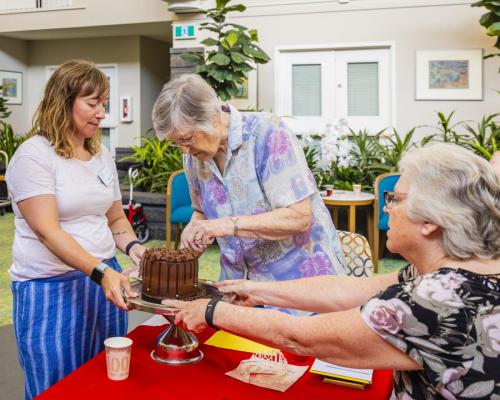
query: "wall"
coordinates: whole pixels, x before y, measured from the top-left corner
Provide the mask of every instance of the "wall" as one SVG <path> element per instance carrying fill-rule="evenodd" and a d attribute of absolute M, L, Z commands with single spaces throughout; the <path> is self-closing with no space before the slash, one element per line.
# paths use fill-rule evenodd
<path fill-rule="evenodd" d="M 24 134 L 31 128 L 30 120 L 28 116 L 29 100 L 30 90 L 27 84 L 28 68 L 28 43 L 25 41 L 0 37 L 0 70 L 22 72 L 23 74 L 23 103 L 20 105 L 11 104 L 7 106 L 12 113 L 7 120 L 12 126 L 15 133 L 20 134 Z"/>
<path fill-rule="evenodd" d="M 417 125 L 434 124 L 437 119 L 435 111 L 449 112 L 456 109 L 456 120 L 478 120 L 485 114 L 498 112 L 499 96 L 494 89 L 500 89 L 499 58 L 484 60 L 484 101 L 415 101 L 415 50 L 484 48 L 486 54 L 494 52 L 494 39 L 487 36 L 478 21 L 484 10 L 470 7 L 471 1 L 389 0 L 351 0 L 349 4 L 321 1 L 267 1 L 249 0 L 244 3 L 249 7 L 242 18 L 236 12 L 232 21 L 258 30 L 261 46 L 272 58 L 276 47 L 296 45 L 300 46 L 342 43 L 371 42 L 395 42 L 395 76 L 396 127 L 403 131 Z M 258 67 L 258 89 L 259 107 L 269 110 L 274 108 L 274 63 L 272 62 Z M 196 40 L 174 40 L 174 47 L 195 47 L 203 37 L 204 33 Z M 182 22 L 189 21 L 190 16 L 181 16 Z"/>
<path fill-rule="evenodd" d="M 141 134 L 145 134 L 148 129 L 152 128 L 152 122 L 151 117 L 153 105 L 164 83 L 168 80 L 170 67 L 169 54 L 170 44 L 145 37 L 140 37 L 140 91 L 141 95 L 140 104 L 140 109 L 141 121 L 140 130 Z M 137 107 L 139 106 L 136 101 Z"/>
<path fill-rule="evenodd" d="M 168 10 L 166 1 L 159 0 L 149 0 L 145 1 L 129 0 L 73 0 L 73 7 L 57 10 L 35 10 L 27 12 L 0 13 L 0 32 L 14 32 L 30 30 L 36 30 L 70 28 L 80 27 L 146 23 L 172 20 L 173 15 Z"/>
<path fill-rule="evenodd" d="M 131 37 L 118 37 L 83 39 L 35 41 L 29 42 L 29 73 L 27 85 L 30 89 L 29 115 L 32 115 L 42 97 L 45 83 L 47 79 L 46 67 L 52 65 L 59 65 L 68 59 L 81 58 L 88 59 L 98 64 L 117 64 L 118 96 L 125 94 L 131 95 L 136 103 L 141 98 L 140 81 L 140 36 Z M 130 123 L 122 123 L 117 120 L 117 146 L 128 146 L 134 143 L 138 143 L 137 137 L 141 135 L 141 123 L 140 106 L 133 109 L 134 122 Z"/>

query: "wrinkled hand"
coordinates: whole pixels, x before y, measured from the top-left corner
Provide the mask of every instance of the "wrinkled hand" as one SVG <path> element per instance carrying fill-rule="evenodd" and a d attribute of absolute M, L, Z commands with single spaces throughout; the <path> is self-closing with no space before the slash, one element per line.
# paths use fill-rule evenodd
<path fill-rule="evenodd" d="M 198 333 L 205 329 L 207 326 L 205 319 L 205 313 L 209 299 L 202 299 L 191 301 L 184 301 L 167 299 L 162 301 L 164 305 L 181 310 L 175 315 L 175 324 L 186 330 Z"/>
<path fill-rule="evenodd" d="M 213 243 L 214 239 L 219 236 L 229 236 L 234 230 L 233 224 L 230 218 L 218 218 L 220 219 L 205 220 L 195 219 L 190 222 L 183 231 L 181 238 L 181 243 L 182 247 L 188 248 L 200 254 L 204 252 L 209 244 Z"/>
<path fill-rule="evenodd" d="M 227 294 L 231 293 L 235 295 L 232 301 L 233 304 L 252 307 L 257 305 L 261 305 L 265 304 L 261 297 L 258 295 L 259 291 L 259 282 L 241 279 L 239 280 L 226 280 L 214 283 L 214 286 L 222 293 Z"/>
<path fill-rule="evenodd" d="M 130 285 L 128 277 L 110 268 L 107 268 L 104 273 L 104 275 L 101 284 L 105 294 L 107 300 L 111 301 L 114 304 L 119 308 L 127 312 L 129 309 L 125 303 L 122 293 L 122 288 L 127 296 L 132 297 L 137 297 L 137 293 L 133 291 Z"/>
<path fill-rule="evenodd" d="M 146 247 L 141 244 L 134 244 L 136 245 L 132 246 L 129 252 L 129 257 L 136 267 L 139 267 L 142 258 L 145 250 L 146 250 Z"/>

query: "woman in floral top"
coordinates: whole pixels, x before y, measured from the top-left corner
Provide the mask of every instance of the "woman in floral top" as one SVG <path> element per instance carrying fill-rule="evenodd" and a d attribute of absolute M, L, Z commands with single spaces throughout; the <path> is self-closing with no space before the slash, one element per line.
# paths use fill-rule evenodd
<path fill-rule="evenodd" d="M 240 281 L 220 282 L 219 287 L 222 292 L 237 292 L 235 303 L 242 305 L 268 304 L 314 311 L 322 314 L 310 317 L 297 317 L 220 302 L 215 307 L 212 323 L 221 328 L 295 353 L 312 355 L 333 363 L 356 368 L 391 369 L 395 370 L 393 399 L 500 399 L 500 180 L 489 163 L 471 152 L 452 144 L 438 144 L 412 151 L 403 157 L 400 167 L 401 175 L 394 192 L 386 196 L 386 211 L 389 215 L 388 249 L 400 254 L 411 263 L 399 272 L 367 278 L 341 277 L 319 277 L 276 283 Z M 168 305 L 180 308 L 175 320 L 193 330 L 201 330 L 205 325 L 206 299 L 190 302 L 167 301 Z"/>
<path fill-rule="evenodd" d="M 294 279 L 319 275 L 344 274 L 344 260 L 338 236 L 306 162 L 302 149 L 295 137 L 279 119 L 267 113 L 241 113 L 232 107 L 222 106 L 213 89 L 198 75 L 188 74 L 167 83 L 161 91 L 153 112 L 153 120 L 157 134 L 167 136 L 179 145 L 184 153 L 184 170 L 189 184 L 194 212 L 192 219 L 182 233 L 181 243 L 201 253 L 216 238 L 221 250 L 221 280 L 241 278 L 262 281 Z"/>

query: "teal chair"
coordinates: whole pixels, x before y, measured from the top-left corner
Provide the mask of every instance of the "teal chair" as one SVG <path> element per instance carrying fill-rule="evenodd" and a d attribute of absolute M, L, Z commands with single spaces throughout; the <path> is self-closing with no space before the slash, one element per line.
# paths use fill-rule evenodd
<path fill-rule="evenodd" d="M 384 191 L 392 192 L 400 176 L 399 172 L 395 173 L 387 173 L 377 176 L 374 185 L 374 192 L 375 196 L 374 205 L 374 217 L 375 221 L 374 225 L 373 256 L 372 258 L 374 266 L 374 271 L 378 273 L 378 265 L 379 257 L 381 252 L 380 248 L 380 231 L 386 232 L 388 229 L 388 216 L 384 211 Z"/>
<path fill-rule="evenodd" d="M 175 248 L 178 248 L 183 227 L 190 222 L 193 212 L 187 179 L 182 169 L 171 174 L 167 186 L 166 222 L 166 247 L 171 248 L 171 238 L 172 224 L 176 225 L 176 231 Z"/>

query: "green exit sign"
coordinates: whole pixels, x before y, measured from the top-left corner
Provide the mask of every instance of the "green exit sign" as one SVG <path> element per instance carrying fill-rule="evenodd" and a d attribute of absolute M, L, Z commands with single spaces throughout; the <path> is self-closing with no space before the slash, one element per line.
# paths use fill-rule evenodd
<path fill-rule="evenodd" d="M 188 25 L 178 25 L 174 26 L 174 39 L 195 39 L 196 37 L 196 31 L 195 26 L 194 24 L 190 24 Z"/>

